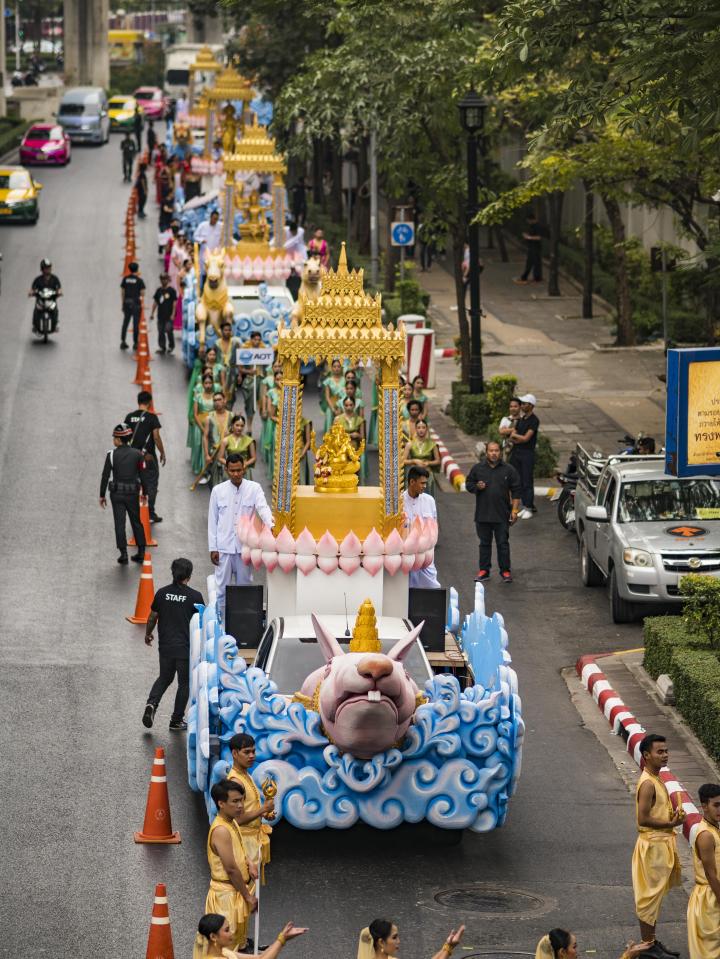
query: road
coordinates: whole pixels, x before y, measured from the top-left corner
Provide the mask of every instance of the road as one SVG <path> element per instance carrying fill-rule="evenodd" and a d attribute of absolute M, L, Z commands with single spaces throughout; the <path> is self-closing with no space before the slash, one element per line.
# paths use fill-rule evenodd
<path fill-rule="evenodd" d="M 157 656 L 144 646 L 142 629 L 125 622 L 134 607 L 138 570 L 116 566 L 111 517 L 97 506 L 99 475 L 113 425 L 135 406 L 132 361 L 119 347 L 119 286 L 127 187 L 122 184 L 117 139 L 104 148 L 76 149 L 68 170 L 41 170 L 41 217 L 38 227 L 0 226 L 3 278 L 0 306 L 0 541 L 3 545 L 2 632 L 0 651 L 5 721 L 0 736 L 4 764 L 0 850 L 7 878 L 0 906 L 2 956 L 52 953 L 80 958 L 144 954 L 154 882 L 167 882 L 176 955 L 188 957 L 207 886 L 204 845 L 207 825 L 200 802 L 185 783 L 184 738 L 166 730 L 172 701 L 164 701 L 152 734 L 139 723 Z M 537 516 L 512 532 L 515 584 L 488 583 L 487 606 L 504 614 L 523 698 L 527 730 L 523 776 L 505 828 L 487 835 L 466 834 L 460 846 L 449 846 L 424 829 L 305 833 L 278 828 L 264 901 L 263 928 L 270 935 L 287 917 L 312 927 L 312 935 L 289 949 L 300 959 L 325 949 L 339 956 L 354 956 L 358 930 L 378 915 L 398 921 L 406 955 L 429 956 L 437 949 L 451 925 L 466 921 L 471 952 L 496 957 L 531 954 L 540 935 L 558 924 L 576 931 L 581 947 L 602 959 L 615 959 L 628 937 L 636 935 L 628 868 L 634 836 L 632 801 L 602 745 L 582 726 L 559 671 L 584 653 L 640 646 L 640 628 L 610 625 L 605 592 L 581 587 L 573 541 L 557 524 L 552 507 L 542 501 Z M 153 555 L 155 586 L 162 585 L 174 556 L 187 555 L 197 564 L 194 585 L 202 589 L 209 569 L 204 532 L 207 491 L 190 494 L 185 432 L 185 377 L 179 358 L 158 358 L 152 369 L 156 405 L 161 412 L 169 465 L 162 471 L 158 510 L 164 518 Z M 436 556 L 441 579 L 458 587 L 464 612 L 470 609 L 477 556 L 469 496 L 441 492 L 438 503 L 442 534 Z M 182 834 L 182 846 L 162 848 L 135 846 L 131 834 L 141 827 L 154 745 L 167 748 L 173 825 Z M 60 335 L 46 346 L 31 341 L 28 289 L 41 256 L 50 256 L 64 286 Z M 674 891 L 663 910 L 662 938 L 671 944 L 683 942 L 684 893 Z M 140 261 L 149 286 L 157 279 L 153 204 L 150 218 L 139 225 Z M 493 901 L 479 905 L 463 887 L 487 882 Z"/>

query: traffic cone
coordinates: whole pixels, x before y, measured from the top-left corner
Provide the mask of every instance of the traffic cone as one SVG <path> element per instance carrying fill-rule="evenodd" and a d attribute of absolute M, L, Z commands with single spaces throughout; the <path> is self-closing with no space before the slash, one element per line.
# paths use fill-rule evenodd
<path fill-rule="evenodd" d="M 150 924 L 146 955 L 146 959 L 174 959 L 174 954 L 171 931 L 166 887 L 164 883 L 158 883 L 155 888 L 155 894 Z"/>
<path fill-rule="evenodd" d="M 159 544 L 153 538 L 151 529 L 149 505 L 147 497 L 141 495 L 140 502 L 140 516 L 146 540 L 146 547 L 155 547 Z M 133 536 L 128 542 L 128 546 L 138 546 Z"/>
<path fill-rule="evenodd" d="M 148 346 L 139 339 L 138 344 L 136 367 L 136 374 L 132 382 L 139 385 L 142 384 L 145 389 L 144 383 L 146 376 L 149 376 L 149 364 L 150 360 Z"/>
<path fill-rule="evenodd" d="M 146 368 L 145 375 L 142 385 L 142 389 L 152 395 L 152 383 L 149 369 Z M 154 408 L 154 400 L 151 400 L 148 411 L 156 415 L 160 415 L 159 411 Z"/>
<path fill-rule="evenodd" d="M 181 842 L 179 832 L 173 832 L 172 827 L 168 792 L 164 749 L 157 746 L 151 774 L 143 830 L 134 834 L 134 842 L 139 843 L 154 843 L 177 844 Z"/>
<path fill-rule="evenodd" d="M 149 553 L 146 552 L 141 572 L 137 596 L 134 616 L 129 616 L 125 618 L 130 622 L 136 624 L 146 624 L 148 620 L 151 606 L 154 596 L 154 587 L 152 571 L 152 564 Z"/>

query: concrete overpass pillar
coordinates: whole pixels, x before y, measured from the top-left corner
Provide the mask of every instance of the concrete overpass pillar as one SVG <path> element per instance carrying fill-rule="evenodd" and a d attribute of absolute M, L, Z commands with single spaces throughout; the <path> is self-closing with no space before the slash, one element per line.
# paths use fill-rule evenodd
<path fill-rule="evenodd" d="M 187 41 L 192 43 L 219 44 L 223 44 L 223 23 L 221 15 L 214 16 L 204 15 L 197 17 L 193 15 L 191 11 L 187 12 L 188 22 Z"/>
<path fill-rule="evenodd" d="M 109 0 L 64 0 L 64 57 L 66 86 L 89 85 L 109 88 L 110 70 L 108 35 Z"/>
<path fill-rule="evenodd" d="M 6 73 L 7 68 L 6 63 L 6 37 L 5 12 L 5 4 L 4 0 L 0 0 L 0 116 L 6 116 L 6 101 L 4 87 L 7 78 Z"/>

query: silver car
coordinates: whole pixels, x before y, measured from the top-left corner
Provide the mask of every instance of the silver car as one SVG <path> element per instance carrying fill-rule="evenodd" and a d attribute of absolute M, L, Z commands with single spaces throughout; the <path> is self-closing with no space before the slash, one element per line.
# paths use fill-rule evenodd
<path fill-rule="evenodd" d="M 682 603 L 679 581 L 684 574 L 699 573 L 720 576 L 720 479 L 709 477 L 676 478 L 665 474 L 663 459 L 617 459 L 607 462 L 595 488 L 580 480 L 576 495 L 576 521 L 582 581 L 589 587 L 608 583 L 612 618 L 616 622 L 629 622 L 649 606 Z"/>

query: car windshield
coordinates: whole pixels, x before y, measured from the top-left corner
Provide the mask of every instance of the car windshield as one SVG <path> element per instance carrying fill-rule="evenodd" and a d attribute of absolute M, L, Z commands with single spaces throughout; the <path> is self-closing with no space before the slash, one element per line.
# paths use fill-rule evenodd
<path fill-rule="evenodd" d="M 156 92 L 150 90 L 146 91 L 140 90 L 135 93 L 135 98 L 141 100 L 150 100 L 157 99 L 158 97 Z"/>
<path fill-rule="evenodd" d="M 309 674 L 326 663 L 317 641 L 314 636 L 305 638 L 296 638 L 282 637 L 275 651 L 270 676 L 277 685 L 279 692 L 290 695 L 299 690 Z M 404 661 L 405 668 L 421 690 L 425 683 L 430 677 L 421 649 L 419 640 L 416 640 Z M 398 640 L 382 640 L 382 650 L 387 653 Z M 348 648 L 351 638 L 339 637 L 338 641 L 342 647 Z"/>
<path fill-rule="evenodd" d="M 129 102 L 123 98 L 112 98 L 109 104 L 110 108 L 115 109 L 120 109 L 129 108 Z"/>
<path fill-rule="evenodd" d="M 43 142 L 59 138 L 52 128 L 42 127 L 34 127 L 29 130 L 27 137 L 30 140 L 39 141 Z"/>
<path fill-rule="evenodd" d="M 60 116 L 98 116 L 100 108 L 97 101 L 90 100 L 82 103 L 72 102 L 61 103 L 60 112 Z"/>
<path fill-rule="evenodd" d="M 23 190 L 30 188 L 30 176 L 25 172 L 13 172 L 11 173 L 0 173 L 0 190 Z"/>
<path fill-rule="evenodd" d="M 621 487 L 618 511 L 618 523 L 702 520 L 720 519 L 720 480 L 704 479 L 660 479 L 625 483 Z"/>

